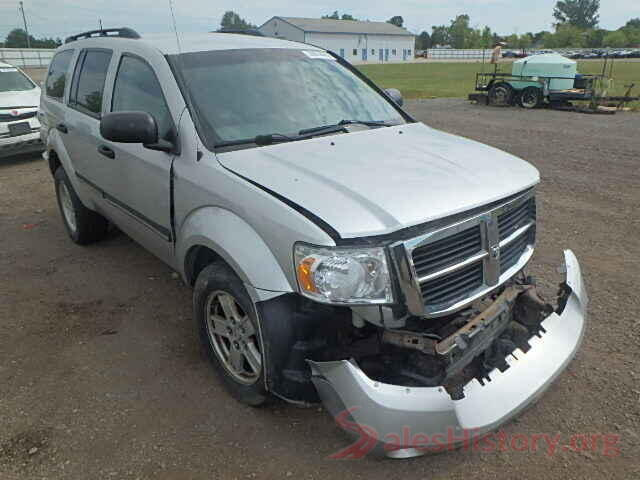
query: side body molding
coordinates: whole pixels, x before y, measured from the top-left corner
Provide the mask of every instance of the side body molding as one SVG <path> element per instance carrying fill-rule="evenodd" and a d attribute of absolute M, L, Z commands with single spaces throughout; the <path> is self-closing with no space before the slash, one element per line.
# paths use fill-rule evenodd
<path fill-rule="evenodd" d="M 290 292 L 294 291 L 273 254 L 264 241 L 250 225 L 231 211 L 218 207 L 209 206 L 199 208 L 188 215 L 177 232 L 176 251 L 176 256 L 182 275 L 186 280 L 185 263 L 188 252 L 195 246 L 206 246 L 215 252 L 230 265 L 245 283 L 259 289 L 277 292 Z"/>

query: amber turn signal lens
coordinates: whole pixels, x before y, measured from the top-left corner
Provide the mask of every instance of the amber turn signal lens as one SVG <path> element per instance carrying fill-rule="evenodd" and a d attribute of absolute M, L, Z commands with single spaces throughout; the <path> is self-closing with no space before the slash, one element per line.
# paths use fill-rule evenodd
<path fill-rule="evenodd" d="M 315 258 L 311 257 L 307 257 L 302 260 L 299 264 L 297 268 L 297 275 L 300 286 L 306 291 L 313 292 L 318 292 L 313 281 L 312 271 L 312 267 L 316 260 Z"/>

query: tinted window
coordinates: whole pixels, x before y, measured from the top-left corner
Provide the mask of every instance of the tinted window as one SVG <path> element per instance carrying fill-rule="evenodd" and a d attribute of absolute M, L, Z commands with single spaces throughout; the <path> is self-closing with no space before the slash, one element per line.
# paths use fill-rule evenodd
<path fill-rule="evenodd" d="M 152 115 L 157 122 L 159 138 L 166 138 L 173 126 L 172 119 L 157 78 L 150 66 L 139 58 L 125 55 L 122 59 L 118 71 L 113 92 L 112 105 L 112 111 L 143 111 Z"/>
<path fill-rule="evenodd" d="M 108 51 L 88 50 L 84 58 L 73 97 L 73 104 L 88 113 L 98 116 L 102 113 L 102 102 L 104 86 L 108 68 L 112 53 Z"/>
<path fill-rule="evenodd" d="M 58 99 L 63 99 L 65 89 L 67 74 L 73 54 L 73 50 L 65 50 L 55 55 L 50 65 L 45 87 L 47 96 Z"/>

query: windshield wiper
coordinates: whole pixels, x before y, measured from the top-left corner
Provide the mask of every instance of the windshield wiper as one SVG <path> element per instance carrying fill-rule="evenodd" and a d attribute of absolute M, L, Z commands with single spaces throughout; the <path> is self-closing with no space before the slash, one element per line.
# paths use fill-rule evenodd
<path fill-rule="evenodd" d="M 215 148 L 229 147 L 236 146 L 254 144 L 258 146 L 264 146 L 276 143 L 287 142 L 301 140 L 311 137 L 305 136 L 295 136 L 293 137 L 281 134 L 273 133 L 275 134 L 257 135 L 256 137 L 220 142 L 214 145 Z"/>
<path fill-rule="evenodd" d="M 300 130 L 297 136 L 290 136 L 276 133 L 264 135 L 259 135 L 255 137 L 228 141 L 223 141 L 214 145 L 215 148 L 220 148 L 254 144 L 258 146 L 265 146 L 280 143 L 297 141 L 309 139 L 316 135 L 334 133 L 342 131 L 347 131 L 345 126 L 353 124 L 360 124 L 373 127 L 379 127 L 390 126 L 386 122 L 382 121 L 354 120 L 343 120 L 335 124 L 323 126 Z"/>
<path fill-rule="evenodd" d="M 384 121 L 358 120 L 341 120 L 339 123 L 305 129 L 298 131 L 299 135 L 316 134 L 320 132 L 325 133 L 331 133 L 341 131 L 346 131 L 346 125 L 359 124 L 372 127 L 379 127 L 390 126 Z"/>

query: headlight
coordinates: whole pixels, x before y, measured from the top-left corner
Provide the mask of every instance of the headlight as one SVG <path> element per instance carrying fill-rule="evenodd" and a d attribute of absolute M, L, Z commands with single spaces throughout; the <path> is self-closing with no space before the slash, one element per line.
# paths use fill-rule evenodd
<path fill-rule="evenodd" d="M 385 304 L 393 302 L 393 298 L 390 279 L 385 250 L 381 248 L 318 247 L 305 244 L 297 244 L 294 248 L 294 258 L 297 278 L 300 291 L 303 295 L 321 302 L 337 304 Z"/>

